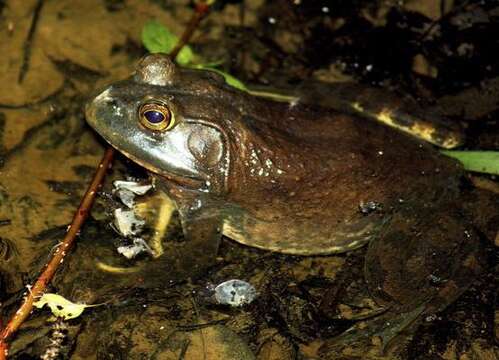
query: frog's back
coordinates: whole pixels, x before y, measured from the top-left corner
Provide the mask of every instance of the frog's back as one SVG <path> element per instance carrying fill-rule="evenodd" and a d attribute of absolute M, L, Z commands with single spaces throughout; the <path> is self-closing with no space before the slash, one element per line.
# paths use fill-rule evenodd
<path fill-rule="evenodd" d="M 461 170 L 455 162 L 440 155 L 431 147 L 370 120 L 319 108 L 274 103 L 260 107 L 258 119 L 250 116 L 241 117 L 240 131 L 235 142 L 238 155 L 233 163 L 229 187 L 246 190 L 229 192 L 229 209 L 224 226 L 224 234 L 242 243 L 280 252 L 299 254 L 320 254 L 346 251 L 360 246 L 372 239 L 401 203 L 410 206 L 424 206 L 437 202 L 441 196 L 454 196 Z"/>

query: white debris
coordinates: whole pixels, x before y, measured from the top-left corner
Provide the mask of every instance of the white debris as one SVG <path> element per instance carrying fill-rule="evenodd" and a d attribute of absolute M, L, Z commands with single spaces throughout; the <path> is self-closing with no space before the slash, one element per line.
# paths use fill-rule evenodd
<path fill-rule="evenodd" d="M 114 188 L 113 193 L 119 198 L 121 202 L 129 208 L 132 208 L 134 204 L 134 199 L 136 195 L 140 196 L 145 194 L 152 188 L 152 184 L 143 184 L 138 182 L 117 180 L 113 182 Z"/>
<path fill-rule="evenodd" d="M 113 182 L 114 187 L 118 190 L 121 189 L 125 189 L 130 191 L 137 195 L 143 195 L 147 193 L 152 187 L 152 184 L 142 184 L 138 182 L 131 181 L 127 181 L 117 180 Z"/>
<path fill-rule="evenodd" d="M 134 200 L 136 195 L 132 192 L 128 190 L 124 189 L 121 189 L 114 191 L 114 193 L 120 200 L 124 205 L 131 209 L 134 205 Z"/>
<path fill-rule="evenodd" d="M 117 249 L 118 253 L 124 256 L 128 259 L 132 259 L 134 258 L 141 253 L 144 252 L 151 254 L 153 253 L 152 250 L 147 244 L 144 239 L 140 238 L 134 238 L 133 240 L 133 244 L 120 246 Z"/>
<path fill-rule="evenodd" d="M 138 218 L 135 214 L 133 210 L 126 210 L 119 208 L 114 210 L 114 224 L 116 229 L 121 235 L 125 237 L 138 234 L 142 229 L 146 221 Z"/>
<path fill-rule="evenodd" d="M 235 307 L 242 306 L 250 303 L 256 298 L 257 294 L 256 289 L 252 285 L 247 282 L 240 280 L 236 279 L 232 279 L 224 282 L 215 287 L 215 299 L 219 304 L 228 305 Z"/>

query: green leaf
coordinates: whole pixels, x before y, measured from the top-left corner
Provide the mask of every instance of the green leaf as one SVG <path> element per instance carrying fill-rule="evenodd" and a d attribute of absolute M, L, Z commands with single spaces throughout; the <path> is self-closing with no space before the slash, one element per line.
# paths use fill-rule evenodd
<path fill-rule="evenodd" d="M 85 308 L 90 307 L 99 306 L 97 305 L 92 305 L 78 304 L 74 303 L 59 295 L 51 293 L 46 293 L 37 301 L 32 304 L 37 308 L 41 308 L 45 305 L 48 305 L 53 315 L 57 317 L 61 317 L 65 320 L 72 319 L 77 317 L 81 315 Z"/>
<path fill-rule="evenodd" d="M 288 95 L 270 91 L 254 90 L 248 89 L 248 93 L 254 96 L 260 97 L 276 101 L 291 103 L 296 103 L 300 100 L 298 96 Z"/>
<path fill-rule="evenodd" d="M 224 77 L 227 84 L 238 89 L 243 91 L 247 91 L 247 89 L 243 82 L 231 75 L 225 72 L 217 70 L 219 71 L 216 72 L 218 72 Z"/>
<path fill-rule="evenodd" d="M 170 53 L 178 42 L 179 38 L 168 29 L 160 23 L 154 20 L 146 22 L 142 30 L 141 36 L 143 44 L 150 53 Z M 176 62 L 181 65 L 186 65 L 193 61 L 194 54 L 191 48 L 186 44 L 180 51 L 176 58 Z"/>
<path fill-rule="evenodd" d="M 212 71 L 221 75 L 224 77 L 226 83 L 231 86 L 243 91 L 247 91 L 248 90 L 244 83 L 239 80 L 230 74 L 215 68 L 214 68 L 212 64 L 201 64 L 193 66 L 194 68 Z"/>
<path fill-rule="evenodd" d="M 149 52 L 154 53 L 170 53 L 178 42 L 179 38 L 163 25 L 154 20 L 151 20 L 146 22 L 142 30 L 141 38 L 144 45 Z M 176 62 L 181 65 L 185 66 L 189 65 L 195 68 L 213 71 L 223 76 L 227 84 L 244 91 L 247 90 L 246 86 L 239 80 L 233 76 L 213 67 L 220 64 L 220 62 L 193 65 L 192 63 L 196 55 L 188 45 L 185 45 L 176 57 Z"/>
<path fill-rule="evenodd" d="M 499 152 L 493 151 L 440 151 L 444 154 L 448 156 L 456 159 L 460 161 L 463 165 L 466 170 L 471 171 L 492 174 L 499 175 Z"/>

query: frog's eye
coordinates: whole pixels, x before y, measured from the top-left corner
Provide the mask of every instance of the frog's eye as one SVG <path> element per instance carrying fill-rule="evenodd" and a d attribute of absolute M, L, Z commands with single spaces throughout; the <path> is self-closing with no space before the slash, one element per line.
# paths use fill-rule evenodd
<path fill-rule="evenodd" d="M 175 122 L 174 117 L 172 113 L 166 105 L 161 103 L 155 102 L 150 102 L 142 105 L 139 109 L 139 115 L 140 123 L 147 128 L 153 130 L 159 131 L 168 130 L 172 128 Z"/>

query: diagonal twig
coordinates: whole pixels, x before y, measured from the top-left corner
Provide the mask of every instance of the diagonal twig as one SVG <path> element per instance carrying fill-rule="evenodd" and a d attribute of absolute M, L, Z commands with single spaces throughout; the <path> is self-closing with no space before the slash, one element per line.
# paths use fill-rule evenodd
<path fill-rule="evenodd" d="M 187 27 L 176 45 L 173 49 L 169 54 L 172 58 L 174 60 L 182 48 L 187 44 L 202 20 L 207 14 L 209 12 L 210 6 L 207 2 L 202 1 L 198 1 L 196 4 L 195 11 L 187 25 Z"/>
<path fill-rule="evenodd" d="M 60 263 L 62 263 L 66 254 L 73 247 L 78 232 L 88 216 L 91 207 L 101 184 L 107 171 L 111 164 L 114 153 L 113 148 L 108 148 L 105 153 L 97 169 L 93 179 L 87 191 L 83 197 L 79 207 L 73 218 L 73 220 L 67 231 L 66 236 L 55 252 L 53 256 L 24 299 L 22 304 L 0 333 L 0 360 L 6 358 L 8 351 L 8 346 L 7 341 L 18 329 L 31 312 L 35 299 L 42 295 L 47 285 L 51 280 Z"/>
<path fill-rule="evenodd" d="M 32 311 L 35 299 L 41 296 L 52 279 L 60 263 L 62 263 L 66 255 L 73 246 L 77 235 L 81 227 L 87 218 L 96 196 L 98 190 L 102 184 L 103 180 L 108 169 L 111 166 L 115 151 L 112 147 L 108 147 L 97 169 L 93 179 L 86 192 L 74 216 L 71 224 L 68 228 L 66 235 L 63 241 L 55 252 L 53 256 L 24 299 L 22 304 L 5 326 L 0 332 L 0 360 L 5 360 L 8 355 L 8 351 L 9 347 L 8 340 L 12 337 Z M 179 42 L 169 55 L 174 59 L 182 47 L 189 41 L 200 22 L 206 16 L 211 6 L 203 1 L 196 3 L 196 10 L 191 19 Z M 43 0 L 39 0 L 39 4 L 43 3 Z"/>

